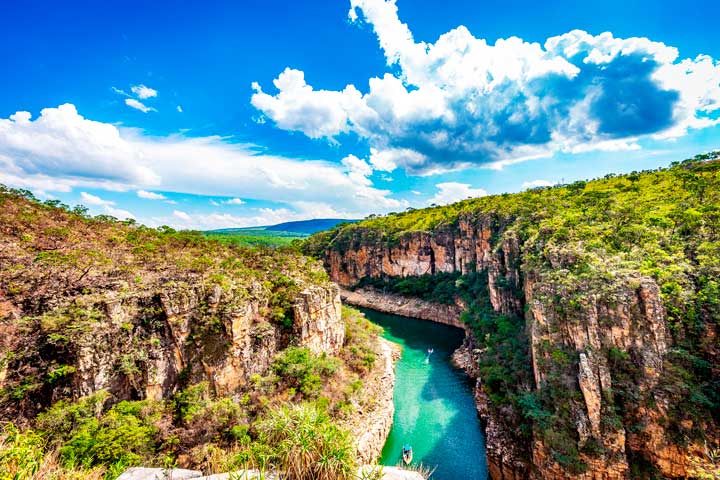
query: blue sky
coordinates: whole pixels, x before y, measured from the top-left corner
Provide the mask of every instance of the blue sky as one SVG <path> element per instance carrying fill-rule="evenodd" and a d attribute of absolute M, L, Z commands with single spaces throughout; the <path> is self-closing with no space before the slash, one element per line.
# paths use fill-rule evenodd
<path fill-rule="evenodd" d="M 193 2 L 24 2 L 12 0 L 3 4 L 0 21 L 4 95 L 0 95 L 0 183 L 33 190 L 38 196 L 87 205 L 92 212 L 134 217 L 142 223 L 204 229 L 265 224 L 312 217 L 356 217 L 465 198 L 660 166 L 720 146 L 720 31 L 720 4 L 709 1 L 502 2 L 454 1 L 398 0 Z"/>

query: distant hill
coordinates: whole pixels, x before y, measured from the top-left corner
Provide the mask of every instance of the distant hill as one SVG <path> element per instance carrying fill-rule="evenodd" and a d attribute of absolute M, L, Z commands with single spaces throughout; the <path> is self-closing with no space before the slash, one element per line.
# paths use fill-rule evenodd
<path fill-rule="evenodd" d="M 281 223 L 276 225 L 265 227 L 266 230 L 280 231 L 302 233 L 308 235 L 321 231 L 330 229 L 341 223 L 354 223 L 360 220 L 338 219 L 312 219 L 310 220 L 297 221 Z"/>
<path fill-rule="evenodd" d="M 311 219 L 307 220 L 287 222 L 269 226 L 263 226 L 239 228 L 229 228 L 213 230 L 207 233 L 238 234 L 247 234 L 248 231 L 263 231 L 284 232 L 298 236 L 307 236 L 321 231 L 330 229 L 340 223 L 354 223 L 360 220 L 340 219 Z"/>

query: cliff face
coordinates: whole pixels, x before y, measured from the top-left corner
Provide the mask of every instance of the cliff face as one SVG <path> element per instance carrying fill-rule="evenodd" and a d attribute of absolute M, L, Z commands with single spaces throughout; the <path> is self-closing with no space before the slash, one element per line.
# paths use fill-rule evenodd
<path fill-rule="evenodd" d="M 45 385 L 41 397 L 20 402 L 20 413 L 31 416 L 37 403 L 50 402 L 65 397 L 75 398 L 106 390 L 118 399 L 167 398 L 177 391 L 180 381 L 194 383 L 206 380 L 218 396 L 230 395 L 244 385 L 253 374 L 266 375 L 274 356 L 293 339 L 295 343 L 317 353 L 336 354 L 343 345 L 345 333 L 338 288 L 333 284 L 310 286 L 298 294 L 293 307 L 292 325 L 287 327 L 268 321 L 267 314 L 269 299 L 258 283 L 253 286 L 249 297 L 237 297 L 235 291 L 225 291 L 218 285 L 207 287 L 175 283 L 167 286 L 157 293 L 121 295 L 114 291 L 93 295 L 92 299 L 84 299 L 83 308 L 95 315 L 94 321 L 83 326 L 73 339 L 67 342 L 56 352 L 42 352 L 48 348 L 43 338 L 25 336 L 28 332 L 15 329 L 16 340 L 23 350 L 41 349 L 34 367 L 41 369 L 54 357 L 61 358 L 66 370 L 72 370 L 71 379 L 58 385 Z M 2 380 L 11 382 L 28 367 L 14 364 L 11 359 L 8 371 L 13 373 Z"/>
<path fill-rule="evenodd" d="M 668 399 L 659 387 L 670 342 L 665 309 L 656 280 L 633 272 L 608 272 L 604 278 L 591 278 L 578 282 L 564 281 L 563 274 L 577 259 L 567 251 L 547 249 L 540 254 L 548 267 L 527 258 L 531 245 L 522 245 L 516 232 L 495 215 L 460 215 L 455 227 L 439 227 L 435 232 L 409 232 L 390 242 L 369 229 L 357 228 L 326 250 L 325 261 L 332 280 L 351 288 L 365 277 L 378 278 L 409 277 L 427 274 L 480 272 L 487 277 L 487 295 L 494 311 L 524 318 L 534 378 L 533 385 L 524 387 L 538 392 L 547 391 L 549 385 L 562 394 L 554 402 L 571 423 L 572 437 L 559 441 L 535 422 L 530 440 L 520 440 L 511 420 L 520 414 L 510 406 L 492 405 L 483 386 L 483 378 L 479 378 L 475 397 L 486 428 L 488 458 L 492 479 L 546 478 L 617 479 L 629 478 L 632 465 L 639 461 L 668 479 L 686 476 L 689 468 L 687 456 L 698 449 L 698 443 L 679 442 L 667 429 Z M 458 318 L 458 306 L 420 308 L 419 303 L 367 291 L 343 293 L 352 303 L 394 313 L 432 320 Z M 583 468 L 558 461 L 556 442 L 573 443 Z M 472 337 L 458 357 L 472 375 L 477 353 Z M 619 370 L 619 358 L 634 365 L 632 379 Z M 626 398 L 629 390 L 635 390 L 632 402 Z M 708 418 L 707 433 L 715 431 Z"/>
<path fill-rule="evenodd" d="M 174 464 L 210 474 L 243 466 L 270 465 L 299 477 L 315 478 L 319 473 L 344 479 L 360 460 L 371 461 L 379 455 L 392 422 L 395 348 L 378 337 L 380 330 L 358 312 L 342 306 L 338 286 L 330 281 L 321 263 L 289 248 L 249 248 L 194 232 L 178 232 L 164 226 L 156 229 L 103 217 L 90 217 L 80 208 L 71 210 L 54 202 L 39 202 L 26 193 L 0 187 L 0 421 L 0 444 L 33 444 L 23 461 L 0 454 L 0 470 L 22 475 L 42 462 L 63 478 L 112 472 L 127 466 Z M 306 456 L 300 471 L 289 451 L 302 451 Z M 332 466 L 324 462 L 332 449 Z"/>

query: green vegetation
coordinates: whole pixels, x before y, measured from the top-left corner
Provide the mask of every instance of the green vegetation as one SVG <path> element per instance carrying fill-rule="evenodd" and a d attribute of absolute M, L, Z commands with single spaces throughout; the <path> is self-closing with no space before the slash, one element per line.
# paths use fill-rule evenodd
<path fill-rule="evenodd" d="M 308 234 L 293 232 L 289 232 L 261 229 L 238 229 L 231 232 L 217 232 L 209 231 L 204 233 L 207 237 L 224 243 L 237 245 L 246 247 L 259 246 L 277 247 L 282 246 L 290 246 L 297 240 L 306 238 Z"/>
<path fill-rule="evenodd" d="M 368 320 L 362 313 L 353 308 L 342 306 L 342 313 L 346 327 L 346 343 L 341 352 L 341 356 L 350 369 L 357 374 L 365 375 L 372 370 L 375 365 L 377 355 L 376 351 L 377 347 L 377 338 L 382 333 L 382 329 Z"/>
<path fill-rule="evenodd" d="M 416 297 L 428 301 L 447 304 L 453 304 L 457 295 L 456 281 L 461 277 L 458 273 L 441 273 L 435 275 L 427 274 L 419 276 L 399 277 L 389 277 L 385 278 L 377 277 L 363 277 L 354 288 L 370 287 L 390 293 L 406 295 Z"/>
<path fill-rule="evenodd" d="M 342 421 L 353 405 L 370 403 L 373 399 L 362 393 L 363 378 L 372 371 L 376 354 L 379 329 L 356 310 L 344 306 L 343 316 L 349 334 L 339 356 L 315 355 L 306 348 L 291 346 L 277 353 L 267 376 L 253 375 L 251 382 L 233 396 L 217 396 L 206 382 L 191 384 L 167 399 L 158 401 L 147 400 L 119 401 L 104 390 L 76 401 L 60 400 L 38 415 L 30 429 L 19 430 L 11 423 L 6 424 L 0 438 L 0 480 L 28 480 L 34 478 L 75 479 L 88 480 L 113 479 L 130 466 L 190 467 L 213 473 L 249 468 L 286 472 L 291 479 L 353 479 L 357 468 L 353 442 Z M 72 373 L 68 366 L 60 366 L 50 371 L 61 380 Z"/>
<path fill-rule="evenodd" d="M 71 209 L 54 201 L 39 202 L 28 192 L 0 187 L 0 327 L 4 336 L 0 359 L 4 382 L 0 394 L 0 419 L 5 422 L 0 437 L 0 480 L 58 479 L 113 479 L 130 465 L 195 468 L 210 474 L 248 467 L 286 471 L 294 478 L 345 479 L 355 468 L 355 453 L 347 430 L 349 412 L 371 405 L 372 398 L 362 387 L 376 373 L 372 368 L 378 347 L 377 333 L 357 311 L 343 309 L 349 335 L 338 356 L 316 355 L 295 344 L 293 308 L 300 292 L 309 286 L 325 286 L 330 280 L 319 262 L 300 255 L 295 247 L 246 247 L 196 232 L 176 231 L 168 227 L 150 228 L 106 216 L 90 217 L 83 208 Z M 227 361 L 235 334 L 233 322 L 244 315 L 250 305 L 251 326 L 245 334 L 268 366 L 237 385 L 217 386 L 215 374 Z M 182 354 L 181 371 L 164 370 L 159 385 L 152 382 L 164 360 Z M 108 389 L 77 399 L 78 391 L 97 388 L 86 376 L 92 368 L 90 376 L 105 375 Z M 274 429 L 282 419 L 297 427 L 297 436 Z M 287 448 L 305 452 L 302 464 L 286 456 Z M 285 408 L 289 401 L 302 405 L 292 409 Z"/>
<path fill-rule="evenodd" d="M 344 480 L 354 478 L 357 467 L 354 458 L 354 447 L 348 432 L 339 429 L 322 409 L 312 404 L 301 404 L 297 405 L 288 405 L 271 410 L 267 417 L 258 425 L 259 439 L 264 445 L 273 445 L 273 452 L 270 457 L 270 461 L 291 477 L 298 480 Z"/>
<path fill-rule="evenodd" d="M 534 300 L 542 303 L 559 322 L 576 323 L 595 301 L 613 308 L 628 290 L 639 289 L 642 277 L 650 277 L 659 285 L 671 344 L 655 394 L 669 400 L 669 410 L 663 424 L 678 445 L 704 439 L 707 434 L 703 425 L 720 425 L 720 372 L 717 365 L 720 312 L 720 152 L 712 152 L 656 170 L 617 175 L 554 187 L 466 200 L 451 205 L 371 217 L 363 221 L 311 236 L 302 247 L 307 254 L 323 257 L 328 249 L 342 254 L 361 245 L 392 248 L 419 231 L 452 237 L 462 225 L 480 225 L 491 231 L 490 249 L 497 252 L 503 241 L 516 241 L 520 254 L 516 268 L 536 285 Z M 538 345 L 539 368 L 546 374 L 537 389 L 529 368 L 527 331 L 524 319 L 494 312 L 489 303 L 483 272 L 461 276 L 446 274 L 408 278 L 363 278 L 360 284 L 451 304 L 455 295 L 464 298 L 468 306 L 463 318 L 473 329 L 480 354 L 480 372 L 486 392 L 495 408 L 514 405 L 515 418 L 504 408 L 502 417 L 527 440 L 531 432 L 544 439 L 555 459 L 574 473 L 585 468 L 580 457 L 602 454 L 602 447 L 589 442 L 580 446 L 572 410 L 583 401 L 576 383 L 578 352 L 565 350 L 561 342 Z M 603 431 L 613 432 L 621 424 L 629 431 L 642 431 L 642 421 L 634 416 L 642 405 L 652 410 L 652 393 L 638 393 L 638 383 L 643 375 L 637 350 L 607 350 L 603 352 L 612 367 L 613 393 L 603 404 Z M 501 276 L 495 286 L 524 304 L 523 293 Z M 608 328 L 607 319 L 600 315 L 601 328 Z"/>
<path fill-rule="evenodd" d="M 284 380 L 289 387 L 298 390 L 303 394 L 312 397 L 317 395 L 321 390 L 323 377 L 331 376 L 338 368 L 338 360 L 330 358 L 324 353 L 318 356 L 314 355 L 307 348 L 291 347 L 278 354 L 272 366 L 275 373 Z"/>

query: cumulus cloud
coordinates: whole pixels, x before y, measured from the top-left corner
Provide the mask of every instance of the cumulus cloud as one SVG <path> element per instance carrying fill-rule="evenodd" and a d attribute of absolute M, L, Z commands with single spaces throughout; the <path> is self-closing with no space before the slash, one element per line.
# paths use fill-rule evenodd
<path fill-rule="evenodd" d="M 125 104 L 130 107 L 139 110 L 144 113 L 146 113 L 152 111 L 156 111 L 154 108 L 146 106 L 146 105 L 139 101 L 135 99 L 131 98 L 127 98 L 126 100 L 125 98 Z"/>
<path fill-rule="evenodd" d="M 126 210 L 116 208 L 109 206 L 104 206 L 106 213 L 121 220 L 128 219 L 136 219 L 136 216 L 130 212 Z"/>
<path fill-rule="evenodd" d="M 159 183 L 160 177 L 144 163 L 142 151 L 121 137 L 120 132 L 114 125 L 88 120 L 79 115 L 73 104 L 66 104 L 58 107 L 43 109 L 39 117 L 33 121 L 30 112 L 18 112 L 5 119 L 0 119 L 0 164 L 4 173 L 9 176 L 23 177 L 28 181 L 53 178 L 55 183 L 65 184 L 64 192 L 81 183 L 80 179 L 85 179 L 90 185 L 107 184 L 138 184 L 151 185 Z M 45 187 L 54 190 L 49 184 Z"/>
<path fill-rule="evenodd" d="M 526 181 L 522 183 L 522 188 L 527 189 L 527 188 L 548 187 L 552 186 L 556 184 L 556 182 L 552 182 L 547 180 L 537 179 L 538 180 Z"/>
<path fill-rule="evenodd" d="M 82 191 L 84 192 L 80 192 L 81 201 L 86 205 L 102 207 L 105 213 L 122 220 L 125 219 L 136 219 L 135 215 L 126 210 L 120 209 L 115 207 L 115 202 L 103 199 L 101 197 Z"/>
<path fill-rule="evenodd" d="M 368 177 L 372 174 L 373 170 L 371 166 L 364 160 L 360 159 L 354 155 L 350 154 L 341 161 L 341 164 L 347 168 L 348 177 L 358 184 L 361 185 L 372 185 L 372 181 Z"/>
<path fill-rule="evenodd" d="M 143 191 L 150 193 L 154 189 L 200 195 L 236 197 L 241 191 L 243 197 L 287 203 L 296 202 L 315 202 L 335 206 L 345 212 L 391 211 L 406 207 L 407 201 L 391 198 L 391 191 L 375 188 L 367 177 L 369 168 L 366 161 L 356 158 L 347 159 L 343 164 L 320 161 L 288 158 L 259 153 L 257 146 L 229 143 L 218 136 L 189 138 L 181 135 L 154 138 L 134 129 L 120 128 L 114 125 L 90 120 L 81 116 L 72 104 L 43 109 L 35 120 L 29 112 L 19 112 L 6 119 L 0 119 L 0 183 L 45 191 L 69 191 L 75 188 L 96 188 Z"/>
<path fill-rule="evenodd" d="M 242 199 L 235 197 L 237 198 L 233 198 L 223 201 L 222 203 L 229 205 L 242 205 L 246 203 Z"/>
<path fill-rule="evenodd" d="M 401 167 L 413 174 L 426 174 L 477 165 L 500 167 L 518 161 L 546 156 L 558 151 L 576 153 L 595 149 L 620 150 L 636 149 L 640 138 L 673 138 L 684 135 L 689 128 L 702 128 L 720 123 L 720 63 L 708 56 L 679 60 L 676 48 L 644 38 L 615 38 L 610 32 L 594 35 L 578 30 L 547 39 L 542 45 L 513 37 L 490 42 L 474 36 L 462 25 L 440 36 L 435 43 L 416 42 L 409 27 L 400 20 L 395 0 L 351 0 L 350 21 L 371 24 L 392 73 L 370 79 L 365 94 L 350 84 L 340 91 L 316 89 L 306 83 L 303 71 L 286 68 L 273 83 L 277 93 L 267 93 L 255 82 L 252 104 L 281 129 L 302 131 L 307 137 L 337 140 L 340 135 L 352 132 L 367 140 L 372 148 L 370 162 L 374 169 L 389 171 Z"/>
<path fill-rule="evenodd" d="M 146 99 L 156 97 L 158 93 L 157 90 L 153 89 L 142 84 L 138 84 L 140 85 L 135 85 L 130 88 L 132 92 L 137 98 L 142 99 Z"/>
<path fill-rule="evenodd" d="M 105 206 L 114 205 L 115 202 L 102 199 L 101 197 L 86 193 L 87 192 L 81 192 L 81 200 L 85 203 L 89 205 L 101 206 Z"/>
<path fill-rule="evenodd" d="M 189 214 L 183 211 L 178 210 L 174 210 L 173 212 L 173 216 L 183 221 L 187 222 L 191 221 L 191 218 Z"/>
<path fill-rule="evenodd" d="M 136 193 L 139 198 L 154 200 L 167 200 L 165 199 L 168 198 L 161 194 L 149 191 L 143 190 L 138 190 Z"/>
<path fill-rule="evenodd" d="M 436 185 L 438 191 L 433 197 L 428 200 L 428 204 L 444 205 L 471 198 L 488 195 L 484 189 L 478 188 L 472 188 L 470 184 L 459 183 L 455 182 L 444 182 Z"/>
<path fill-rule="evenodd" d="M 300 201 L 291 203 L 288 207 L 272 208 L 254 208 L 244 211 L 240 214 L 216 213 L 188 213 L 183 211 L 175 210 L 172 216 L 158 216 L 147 219 L 146 223 L 152 226 L 171 225 L 177 228 L 203 230 L 210 230 L 224 228 L 239 228 L 272 225 L 289 221 L 304 220 L 310 218 L 346 218 L 351 219 L 364 217 L 366 212 L 354 212 L 342 209 L 337 209 L 325 203 L 317 202 Z"/>

